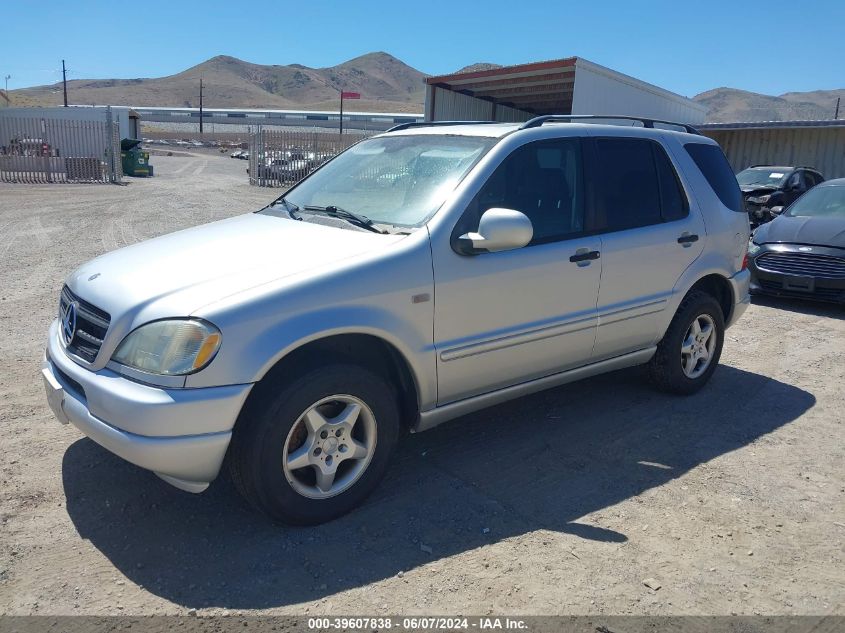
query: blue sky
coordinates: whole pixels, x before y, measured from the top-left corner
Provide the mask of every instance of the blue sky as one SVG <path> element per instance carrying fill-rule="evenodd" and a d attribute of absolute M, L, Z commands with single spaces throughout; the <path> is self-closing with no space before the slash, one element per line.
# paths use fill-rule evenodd
<path fill-rule="evenodd" d="M 845 87 L 845 0 L 794 1 L 626 2 L 522 2 L 495 0 L 472 2 L 353 0 L 326 2 L 316 0 L 248 2 L 241 0 L 148 0 L 144 2 L 42 1 L 18 0 L 4 3 L 1 20 L 4 26 L 0 44 L 0 79 L 10 74 L 9 89 L 60 81 L 61 58 L 66 59 L 70 78 L 153 77 L 173 74 L 221 53 L 258 63 L 300 63 L 315 67 L 330 66 L 370 51 L 383 50 L 428 74 L 443 74 L 478 61 L 510 64 L 578 55 L 690 97 L 713 87 L 730 86 L 768 94 Z"/>

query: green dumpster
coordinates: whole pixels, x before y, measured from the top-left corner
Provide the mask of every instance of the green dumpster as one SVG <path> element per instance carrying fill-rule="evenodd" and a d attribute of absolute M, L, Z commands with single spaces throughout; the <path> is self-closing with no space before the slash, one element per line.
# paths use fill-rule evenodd
<path fill-rule="evenodd" d="M 121 140 L 121 158 L 123 171 L 124 175 L 145 177 L 149 176 L 153 176 L 153 168 L 149 163 L 149 153 L 141 149 L 141 140 L 125 138 Z"/>

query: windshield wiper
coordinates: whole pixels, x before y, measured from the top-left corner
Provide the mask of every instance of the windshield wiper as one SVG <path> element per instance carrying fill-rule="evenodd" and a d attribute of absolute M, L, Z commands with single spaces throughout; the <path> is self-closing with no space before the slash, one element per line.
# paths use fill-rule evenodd
<path fill-rule="evenodd" d="M 302 219 L 296 214 L 299 210 L 298 206 L 286 200 L 285 196 L 281 196 L 273 201 L 267 206 L 270 208 L 274 207 L 280 204 L 283 206 L 291 219 L 300 220 Z"/>
<path fill-rule="evenodd" d="M 323 213 L 331 217 L 342 219 L 356 226 L 378 233 L 383 234 L 388 232 L 376 226 L 371 219 L 361 214 L 358 214 L 333 205 L 324 206 L 306 205 L 303 210 L 319 213 Z"/>

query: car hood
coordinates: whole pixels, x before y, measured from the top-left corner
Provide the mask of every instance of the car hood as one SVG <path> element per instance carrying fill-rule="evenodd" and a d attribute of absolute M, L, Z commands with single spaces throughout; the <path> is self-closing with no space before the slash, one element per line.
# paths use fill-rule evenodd
<path fill-rule="evenodd" d="M 838 218 L 802 217 L 791 217 L 782 215 L 770 222 L 761 226 L 754 234 L 754 241 L 759 244 L 770 243 L 791 243 L 835 247 L 845 249 L 845 220 Z"/>
<path fill-rule="evenodd" d="M 114 321 L 117 315 L 132 317 L 144 313 L 144 320 L 169 316 L 186 316 L 204 305 L 242 291 L 286 277 L 315 274 L 342 261 L 374 250 L 388 248 L 403 237 L 351 230 L 260 214 L 247 214 L 166 235 L 111 252 L 88 262 L 73 273 L 67 282 L 72 291 L 85 300 L 110 313 Z"/>
<path fill-rule="evenodd" d="M 777 190 L 777 187 L 772 186 L 750 185 L 741 185 L 740 188 L 743 195 L 760 195 L 773 192 Z"/>

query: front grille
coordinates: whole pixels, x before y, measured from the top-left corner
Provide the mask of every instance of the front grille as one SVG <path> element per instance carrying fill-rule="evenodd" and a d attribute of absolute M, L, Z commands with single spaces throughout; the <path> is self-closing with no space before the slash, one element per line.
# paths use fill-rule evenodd
<path fill-rule="evenodd" d="M 62 318 L 71 303 L 76 305 L 76 328 L 69 342 L 60 331 L 60 335 L 66 343 L 69 352 L 89 362 L 93 362 L 99 351 L 110 323 L 110 315 L 104 311 L 81 299 L 73 293 L 66 285 L 62 290 L 60 298 L 59 312 L 60 330 L 63 328 Z"/>
<path fill-rule="evenodd" d="M 796 252 L 770 252 L 759 256 L 755 261 L 756 266 L 761 270 L 783 274 L 810 277 L 821 279 L 845 279 L 845 259 L 831 256 Z"/>
<path fill-rule="evenodd" d="M 782 282 L 762 279 L 756 280 L 764 291 L 771 293 L 789 297 L 817 299 L 823 301 L 840 302 L 845 300 L 845 290 L 833 288 L 826 288 L 816 286 L 812 292 L 806 292 L 784 289 Z"/>

